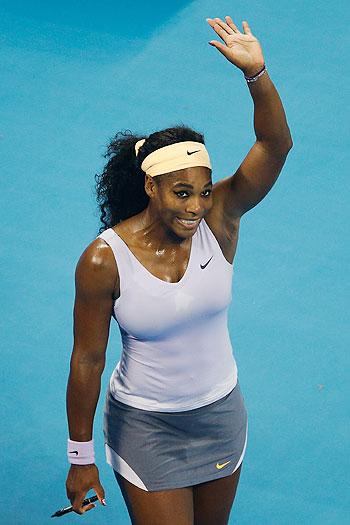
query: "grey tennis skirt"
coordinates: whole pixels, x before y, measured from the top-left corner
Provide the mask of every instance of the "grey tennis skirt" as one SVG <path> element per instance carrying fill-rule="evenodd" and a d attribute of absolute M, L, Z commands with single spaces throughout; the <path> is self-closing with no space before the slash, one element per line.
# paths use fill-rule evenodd
<path fill-rule="evenodd" d="M 106 459 L 113 469 L 133 484 L 146 491 L 158 491 L 190 486 L 230 475 L 240 466 L 244 456 L 247 442 L 248 420 L 243 397 L 238 382 L 233 390 L 222 398 L 210 404 L 195 409 L 178 412 L 161 412 L 142 410 L 122 403 L 115 399 L 108 389 L 104 409 L 104 430 Z"/>

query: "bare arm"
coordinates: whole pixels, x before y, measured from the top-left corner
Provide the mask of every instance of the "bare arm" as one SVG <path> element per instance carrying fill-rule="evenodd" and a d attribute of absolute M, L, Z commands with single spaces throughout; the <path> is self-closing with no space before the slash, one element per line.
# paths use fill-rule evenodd
<path fill-rule="evenodd" d="M 118 276 L 112 252 L 103 240 L 98 239 L 92 242 L 81 256 L 77 265 L 75 278 L 76 288 L 76 294 L 74 308 L 74 344 L 70 364 L 70 372 L 68 380 L 66 402 L 70 439 L 77 441 L 88 441 L 92 439 L 93 427 L 93 420 L 100 392 L 101 377 L 105 364 L 105 353 L 108 340 L 113 301 L 113 293 Z"/>
<path fill-rule="evenodd" d="M 97 239 L 89 245 L 80 258 L 77 265 L 75 278 L 76 286 L 76 294 L 74 308 L 74 344 L 70 364 L 70 371 L 67 388 L 66 402 L 70 439 L 77 441 L 91 441 L 93 432 L 93 420 L 100 392 L 101 378 L 105 363 L 105 353 L 108 340 L 109 330 L 113 301 L 113 294 L 115 286 L 119 285 L 119 277 L 113 254 L 109 246 L 102 239 Z M 99 479 L 98 467 L 94 463 L 86 465 L 71 464 L 66 483 L 67 498 L 71 501 L 74 512 L 81 514 L 90 510 L 95 506 L 92 502 L 84 508 L 82 504 L 88 490 L 94 489 L 102 506 L 104 503 L 105 493 Z"/>
<path fill-rule="evenodd" d="M 292 147 L 292 140 L 281 100 L 267 72 L 254 83 L 248 84 L 254 103 L 254 128 L 256 136 L 256 141 L 239 167 L 233 175 L 222 180 L 215 184 L 213 191 L 218 196 L 217 201 L 222 203 L 224 214 L 232 219 L 240 217 L 259 203 L 270 190 L 276 181 L 282 169 L 289 151 Z"/>
<path fill-rule="evenodd" d="M 218 208 L 217 215 L 232 223 L 261 201 L 274 184 L 285 162 L 288 153 L 292 146 L 292 140 L 282 103 L 277 91 L 266 71 L 256 82 L 247 83 L 254 103 L 254 126 L 256 141 L 235 173 L 231 176 L 218 182 L 214 185 L 213 192 Z M 247 22 L 243 22 L 243 34 L 230 17 L 226 17 L 226 23 L 219 18 L 207 19 L 209 23 L 225 44 L 212 40 L 213 45 L 231 62 L 242 70 L 246 76 L 253 76 L 261 69 L 265 62 L 260 44 L 253 34 Z"/>

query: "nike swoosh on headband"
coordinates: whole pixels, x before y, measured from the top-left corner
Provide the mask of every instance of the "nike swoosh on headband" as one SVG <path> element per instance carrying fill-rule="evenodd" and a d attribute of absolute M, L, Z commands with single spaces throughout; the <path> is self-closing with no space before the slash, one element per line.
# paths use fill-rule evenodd
<path fill-rule="evenodd" d="M 189 152 L 187 149 L 187 154 L 189 155 L 193 155 L 191 154 L 201 151 L 199 150 L 195 150 L 197 151 Z"/>
<path fill-rule="evenodd" d="M 75 453 L 77 455 L 78 455 L 78 451 L 69 451 L 70 454 Z"/>
<path fill-rule="evenodd" d="M 200 264 L 201 269 L 204 269 L 209 263 L 213 257 L 213 256 L 206 262 L 208 263 L 203 264 L 205 265 Z"/>

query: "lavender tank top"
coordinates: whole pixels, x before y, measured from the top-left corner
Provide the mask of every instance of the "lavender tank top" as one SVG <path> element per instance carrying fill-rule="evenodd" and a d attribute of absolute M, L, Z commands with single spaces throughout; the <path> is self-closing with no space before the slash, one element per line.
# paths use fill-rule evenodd
<path fill-rule="evenodd" d="M 189 261 L 185 273 L 179 282 L 172 283 L 161 280 L 146 269 L 116 232 L 111 227 L 99 235 L 112 249 L 116 262 L 120 279 L 120 296 L 114 303 L 113 314 L 119 326 L 122 344 L 121 357 L 111 375 L 109 385 L 111 393 L 118 401 L 140 409 L 169 412 L 190 410 L 214 402 L 229 393 L 237 385 L 237 369 L 228 329 L 228 310 L 232 297 L 231 293 L 233 266 L 225 259 L 217 240 L 206 222 L 203 218 L 193 236 Z"/>

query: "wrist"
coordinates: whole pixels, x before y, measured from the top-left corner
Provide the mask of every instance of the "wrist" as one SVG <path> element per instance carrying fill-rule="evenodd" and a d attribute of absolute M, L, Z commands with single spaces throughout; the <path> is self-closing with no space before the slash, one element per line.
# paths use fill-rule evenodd
<path fill-rule="evenodd" d="M 264 64 L 262 68 L 258 72 L 254 74 L 254 76 L 249 77 L 245 75 L 244 76 L 245 79 L 248 84 L 254 83 L 258 81 L 260 77 L 264 75 L 267 71 L 265 64 Z"/>
<path fill-rule="evenodd" d="M 245 77 L 246 77 L 250 78 L 255 76 L 256 75 L 264 68 L 265 64 L 264 62 L 259 62 L 243 70 L 242 71 Z"/>
<path fill-rule="evenodd" d="M 68 438 L 67 443 L 67 455 L 69 463 L 76 465 L 88 465 L 90 466 L 95 463 L 94 448 L 94 442 L 92 438 L 90 441 L 75 441 Z"/>
<path fill-rule="evenodd" d="M 71 468 L 76 469 L 82 470 L 91 468 L 92 467 L 96 467 L 96 465 L 95 463 L 87 464 L 77 464 L 71 463 L 70 466 Z"/>

